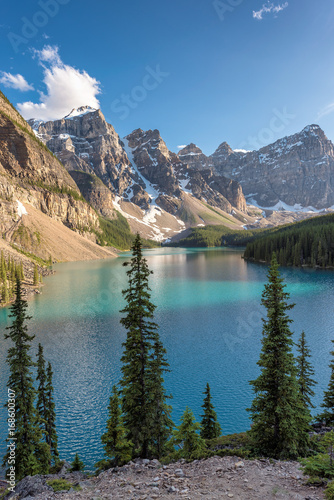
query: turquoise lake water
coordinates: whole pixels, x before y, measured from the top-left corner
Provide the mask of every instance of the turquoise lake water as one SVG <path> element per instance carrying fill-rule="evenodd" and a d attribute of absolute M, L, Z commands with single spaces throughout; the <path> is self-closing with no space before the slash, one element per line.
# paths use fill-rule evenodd
<path fill-rule="evenodd" d="M 152 300 L 157 306 L 155 321 L 160 325 L 160 335 L 167 350 L 171 371 L 166 377 L 166 387 L 173 396 L 173 417 L 176 425 L 187 404 L 200 419 L 203 393 L 207 381 L 211 386 L 213 399 L 224 434 L 247 430 L 250 425 L 246 408 L 251 404 L 252 394 L 248 381 L 256 377 L 259 369 L 256 363 L 259 357 L 263 310 L 259 303 L 266 279 L 267 267 L 242 261 L 240 250 L 224 249 L 192 250 L 174 249 L 156 249 L 144 251 L 149 264 L 154 273 L 151 278 Z M 126 269 L 121 265 L 130 255 L 126 253 L 117 259 L 55 265 L 56 274 L 47 278 L 41 294 L 29 300 L 29 313 L 34 317 L 29 323 L 29 330 L 36 335 L 32 350 L 35 356 L 39 341 L 43 344 L 46 357 L 53 365 L 60 457 L 71 460 L 77 451 L 89 468 L 104 455 L 99 436 L 104 432 L 111 386 L 120 379 L 120 359 L 126 334 L 119 322 L 121 316 L 119 310 L 125 305 L 120 291 L 126 287 Z M 330 374 L 328 366 L 334 333 L 334 273 L 330 271 L 287 269 L 281 269 L 296 307 L 291 313 L 296 340 L 303 329 L 311 346 L 317 382 L 315 404 L 319 405 Z M 9 321 L 7 309 L 0 309 L 0 396 L 4 403 L 7 392 L 8 369 L 5 359 L 9 341 L 4 341 L 3 332 Z M 0 456 L 4 455 L 6 431 L 6 412 L 0 405 Z"/>

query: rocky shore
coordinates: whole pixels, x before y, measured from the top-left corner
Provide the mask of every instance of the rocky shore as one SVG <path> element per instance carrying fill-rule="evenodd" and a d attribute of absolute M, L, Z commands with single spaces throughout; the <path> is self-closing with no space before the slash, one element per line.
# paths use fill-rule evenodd
<path fill-rule="evenodd" d="M 87 477 L 81 473 L 69 473 L 64 469 L 56 476 L 37 476 L 25 478 L 16 487 L 15 493 L 6 497 L 12 500 L 28 499 L 43 500 L 62 500 L 166 500 L 194 500 L 206 498 L 210 500 L 226 499 L 245 500 L 293 499 L 300 500 L 317 500 L 324 499 L 323 488 L 306 485 L 307 477 L 303 476 L 299 462 L 284 462 L 265 459 L 261 460 L 243 460 L 237 457 L 220 457 L 216 456 L 205 460 L 199 460 L 188 463 L 181 461 L 167 465 L 162 465 L 156 460 L 144 460 L 138 459 L 120 468 L 111 469 L 102 473 L 97 477 Z M 46 482 L 51 479 L 63 479 L 72 484 L 71 490 L 55 492 Z"/>

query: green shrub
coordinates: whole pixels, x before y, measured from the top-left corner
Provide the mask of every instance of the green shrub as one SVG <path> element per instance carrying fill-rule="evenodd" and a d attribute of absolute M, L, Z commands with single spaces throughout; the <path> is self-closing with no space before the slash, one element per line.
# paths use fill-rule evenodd
<path fill-rule="evenodd" d="M 334 465 L 331 466 L 330 459 L 328 454 L 318 454 L 308 458 L 303 458 L 299 460 L 303 467 L 303 473 L 310 476 L 315 477 L 327 478 L 331 479 L 334 478 Z"/>
<path fill-rule="evenodd" d="M 61 460 L 63 461 L 57 461 L 50 469 L 49 473 L 52 474 L 58 474 L 62 468 L 65 462 L 65 461 Z"/>
<path fill-rule="evenodd" d="M 334 500 L 334 482 L 330 482 L 327 486 L 324 493 L 327 500 Z"/>
<path fill-rule="evenodd" d="M 62 491 L 69 491 L 73 486 L 73 484 L 63 479 L 55 479 L 53 480 L 48 480 L 47 483 L 55 492 Z"/>
<path fill-rule="evenodd" d="M 319 487 L 325 485 L 326 485 L 326 480 L 325 482 L 324 478 L 318 477 L 314 477 L 312 476 L 307 479 L 306 484 L 310 486 L 315 486 Z"/>

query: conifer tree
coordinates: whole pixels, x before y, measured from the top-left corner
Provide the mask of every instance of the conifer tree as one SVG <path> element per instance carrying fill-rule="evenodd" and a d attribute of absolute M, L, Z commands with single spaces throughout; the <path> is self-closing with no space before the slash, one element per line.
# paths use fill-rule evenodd
<path fill-rule="evenodd" d="M 59 460 L 58 445 L 58 439 L 56 429 L 56 420 L 55 405 L 53 397 L 54 388 L 53 387 L 53 376 L 52 367 L 50 362 L 48 362 L 46 373 L 46 383 L 45 387 L 46 403 L 45 422 L 46 420 L 46 442 L 50 448 L 51 456 L 55 463 Z"/>
<path fill-rule="evenodd" d="M 276 458 L 286 459 L 303 456 L 307 449 L 309 441 L 308 435 L 310 416 L 302 400 L 299 389 L 295 361 L 292 351 L 293 342 L 290 327 L 292 321 L 286 313 L 293 308 L 294 304 L 288 304 L 289 294 L 284 291 L 285 286 L 279 272 L 277 260 L 274 253 L 268 275 L 268 281 L 262 296 L 262 304 L 267 310 L 267 318 L 263 320 L 262 349 L 258 363 L 261 369 L 261 373 L 257 379 L 250 382 L 255 393 L 255 398 L 250 409 L 249 409 L 253 423 L 251 434 L 257 453 Z"/>
<path fill-rule="evenodd" d="M 120 406 L 119 392 L 115 384 L 112 389 L 112 394 L 110 398 L 110 402 L 108 408 L 109 417 L 107 421 L 107 429 L 101 438 L 107 456 L 109 460 L 107 461 L 103 460 L 95 465 L 104 469 L 107 464 L 109 467 L 123 465 L 131 460 L 132 450 L 133 444 L 127 440 L 125 428 L 123 424 L 122 413 Z"/>
<path fill-rule="evenodd" d="M 318 421 L 324 421 L 328 425 L 334 425 L 334 350 L 330 353 L 333 357 L 329 365 L 331 371 L 330 380 L 326 391 L 324 391 L 324 400 L 320 407 L 324 408 L 324 411 L 316 417 Z M 334 343 L 333 339 L 332 342 Z"/>
<path fill-rule="evenodd" d="M 75 457 L 72 463 L 71 462 L 71 467 L 70 471 L 73 472 L 79 471 L 83 471 L 85 466 L 84 465 L 83 461 L 80 460 L 78 453 L 76 453 Z"/>
<path fill-rule="evenodd" d="M 171 418 L 172 407 L 165 401 L 173 397 L 165 393 L 163 373 L 169 371 L 169 365 L 166 360 L 166 351 L 158 335 L 153 343 L 153 350 L 150 361 L 148 377 L 149 379 L 149 392 L 151 400 L 150 405 L 152 409 L 150 432 L 151 441 L 150 446 L 150 454 L 158 459 L 165 454 L 166 448 L 174 426 L 173 422 Z"/>
<path fill-rule="evenodd" d="M 220 436 L 222 431 L 221 432 L 221 427 L 217 419 L 217 416 L 213 405 L 211 401 L 211 392 L 209 384 L 207 382 L 206 388 L 203 394 L 205 395 L 204 401 L 202 407 L 204 411 L 202 416 L 201 427 L 201 431 L 200 433 L 202 438 L 207 440 L 216 438 Z"/>
<path fill-rule="evenodd" d="M 9 293 L 7 283 L 7 279 L 5 279 L 3 283 L 2 290 L 2 302 L 6 304 L 9 302 Z"/>
<path fill-rule="evenodd" d="M 312 378 L 314 375 L 314 371 L 309 359 L 311 357 L 310 350 L 306 342 L 305 335 L 303 331 L 299 340 L 297 344 L 297 350 L 299 354 L 296 359 L 297 365 L 297 377 L 299 385 L 299 389 L 304 403 L 307 408 L 316 408 L 312 403 L 311 398 L 315 396 L 315 392 L 311 388 L 318 383 Z"/>
<path fill-rule="evenodd" d="M 45 390 L 46 382 L 45 359 L 44 360 L 43 348 L 41 344 L 38 344 L 37 365 L 37 375 L 36 379 L 39 383 L 37 391 L 37 405 L 36 407 L 42 422 L 42 427 L 46 432 L 46 423 L 45 419 L 46 413 L 46 388 Z"/>
<path fill-rule="evenodd" d="M 7 271 L 6 262 L 5 260 L 3 250 L 1 253 L 1 281 L 4 282 L 7 280 Z"/>
<path fill-rule="evenodd" d="M 169 424 L 167 417 L 168 409 L 166 402 L 166 397 L 163 387 L 163 374 L 167 369 L 168 364 L 165 358 L 165 352 L 159 339 L 158 326 L 153 320 L 154 312 L 156 307 L 151 301 L 150 291 L 148 279 L 152 273 L 149 269 L 147 263 L 142 254 L 142 243 L 138 233 L 132 246 L 133 256 L 130 263 L 130 268 L 127 272 L 128 278 L 128 288 L 122 292 L 128 305 L 121 311 L 126 316 L 120 321 L 128 332 L 121 361 L 123 362 L 122 370 L 123 376 L 121 381 L 122 393 L 122 403 L 124 418 L 124 424 L 127 431 L 127 437 L 134 445 L 133 454 L 146 459 L 150 453 L 150 448 L 156 446 L 157 441 L 162 439 L 163 435 L 168 434 Z M 160 448 L 164 443 L 159 443 Z M 155 397 L 159 393 L 159 397 Z"/>
<path fill-rule="evenodd" d="M 34 273 L 33 282 L 34 286 L 37 286 L 39 283 L 39 276 L 37 264 L 36 263 L 34 269 Z"/>
<path fill-rule="evenodd" d="M 10 373 L 9 380 L 7 385 L 9 389 L 15 393 L 16 427 L 15 431 L 16 445 L 16 479 L 19 480 L 28 475 L 33 475 L 40 472 L 45 472 L 41 468 L 41 464 L 37 454 L 42 436 L 39 427 L 34 402 L 36 393 L 33 385 L 32 368 L 34 364 L 30 355 L 30 344 L 34 337 L 28 334 L 28 328 L 26 322 L 31 318 L 27 313 L 28 303 L 22 299 L 20 281 L 17 279 L 16 290 L 16 299 L 11 308 L 12 325 L 6 329 L 10 332 L 4 337 L 11 340 L 14 344 L 8 349 L 7 361 L 9 365 Z M 4 456 L 3 465 L 6 466 L 9 455 L 8 453 Z"/>
<path fill-rule="evenodd" d="M 38 383 L 36 408 L 38 416 L 39 424 L 44 440 L 38 450 L 38 453 L 42 460 L 44 469 L 48 469 L 50 467 L 52 460 L 50 447 L 47 441 L 48 435 L 46 417 L 47 419 L 47 409 L 46 386 L 46 382 L 45 361 L 43 352 L 43 348 L 41 344 L 38 345 L 37 364 L 37 376 L 36 378 Z"/>
<path fill-rule="evenodd" d="M 200 458 L 206 448 L 205 440 L 200 435 L 198 431 L 200 431 L 200 424 L 196 421 L 193 413 L 190 408 L 187 407 L 180 420 L 181 424 L 173 431 L 172 444 L 180 448 L 177 454 L 177 458 L 193 459 Z"/>
<path fill-rule="evenodd" d="M 20 267 L 21 281 L 25 280 L 25 276 L 24 271 L 23 263 L 21 260 Z"/>

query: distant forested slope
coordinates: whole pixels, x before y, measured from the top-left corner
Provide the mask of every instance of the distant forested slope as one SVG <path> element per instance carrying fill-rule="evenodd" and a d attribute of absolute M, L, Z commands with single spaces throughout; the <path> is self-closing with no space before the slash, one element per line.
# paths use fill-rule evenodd
<path fill-rule="evenodd" d="M 228 245 L 233 246 L 246 246 L 247 243 L 255 238 L 264 234 L 267 230 L 262 229 L 250 230 L 234 230 L 221 225 L 209 226 L 211 225 L 201 228 L 192 228 L 190 234 L 186 237 L 174 243 L 170 243 L 166 246 L 183 247 L 219 247 Z"/>
<path fill-rule="evenodd" d="M 243 257 L 248 260 L 269 262 L 273 252 L 276 252 L 278 260 L 280 265 L 287 266 L 291 265 L 296 266 L 323 267 L 321 268 L 333 267 L 334 263 L 334 214 L 316 217 L 308 220 L 272 230 L 265 235 L 248 243 Z"/>

